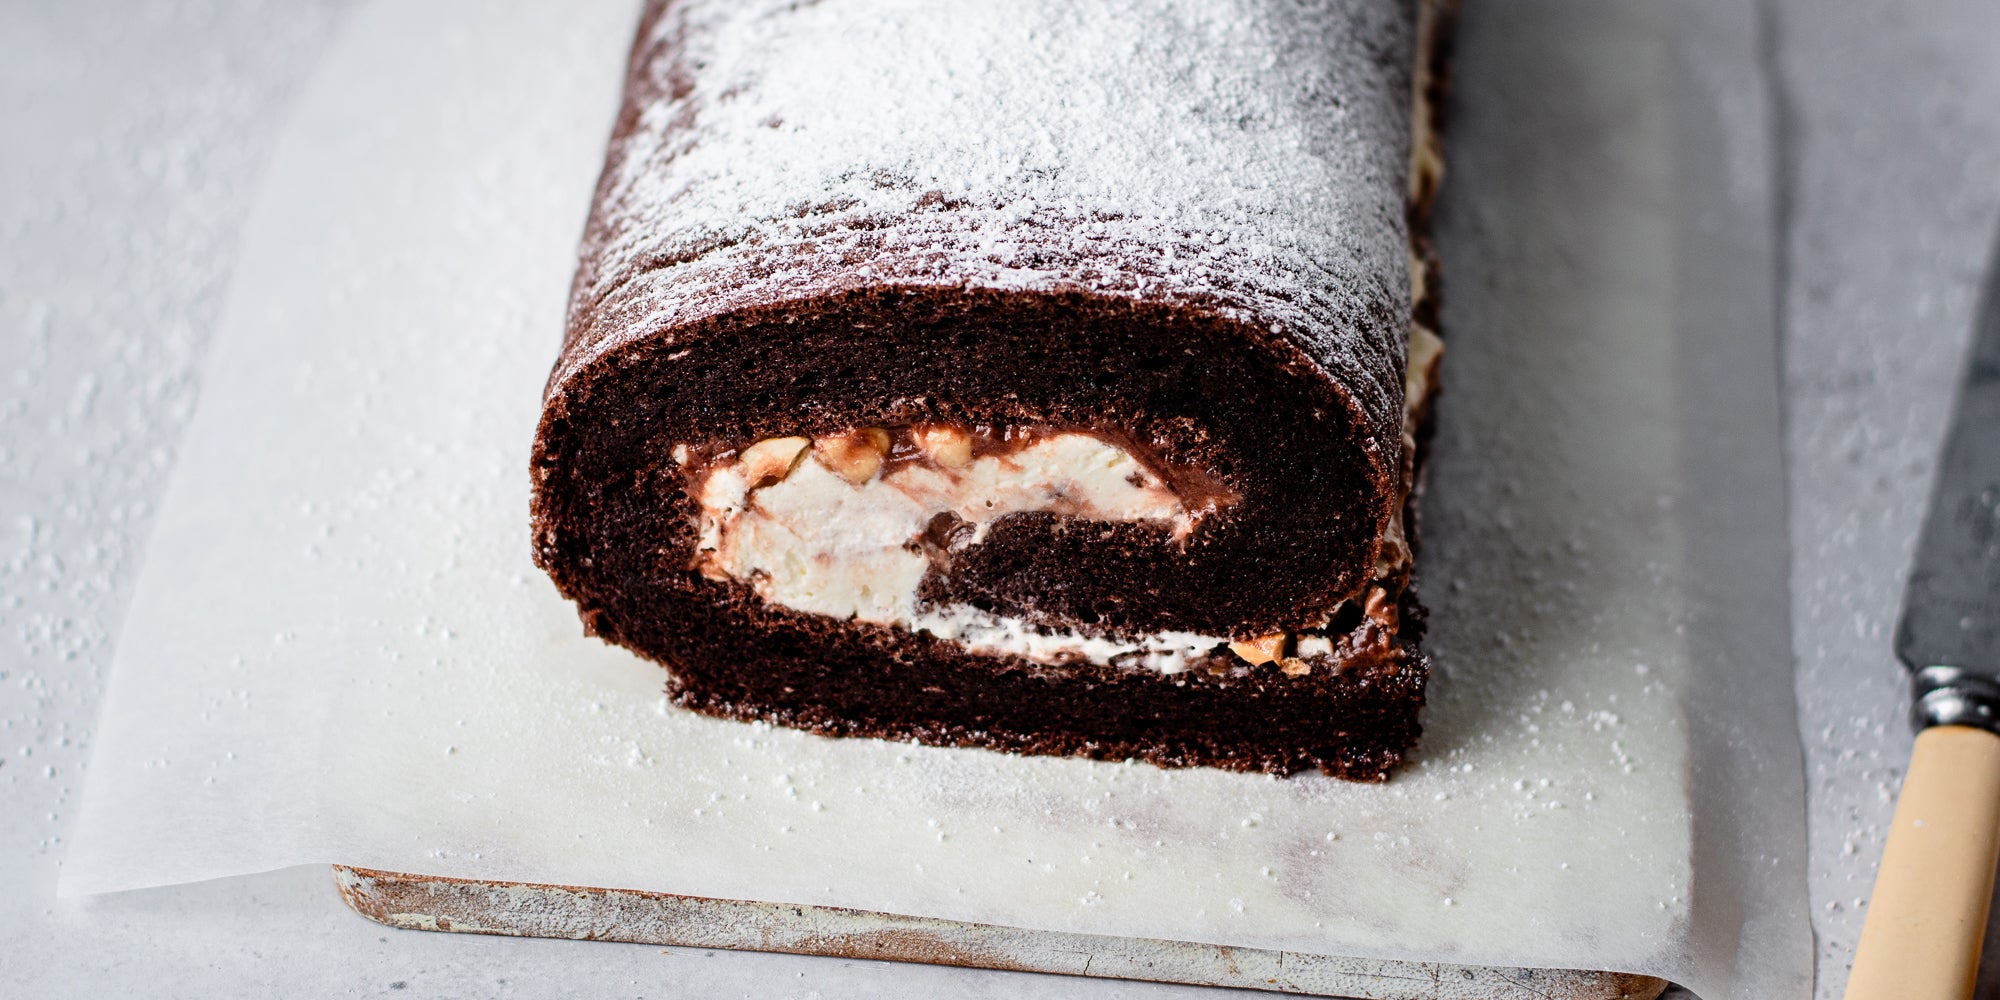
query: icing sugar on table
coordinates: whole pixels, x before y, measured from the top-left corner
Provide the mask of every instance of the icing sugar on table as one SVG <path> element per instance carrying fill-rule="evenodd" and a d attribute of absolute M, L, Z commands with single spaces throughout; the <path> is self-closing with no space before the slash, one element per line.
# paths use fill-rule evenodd
<path fill-rule="evenodd" d="M 1734 13 L 1661 14 L 1554 3 L 1466 26 L 1439 239 L 1448 264 L 1446 400 L 1426 516 L 1424 575 L 1440 672 L 1422 751 L 1384 787 L 841 741 L 693 717 L 664 706 L 657 668 L 589 640 L 527 557 L 525 454 L 634 13 L 623 1 L 506 12 L 439 1 L 362 10 L 325 63 L 279 148 L 121 645 L 67 889 L 94 892 L 324 861 L 471 878 L 567 883 L 864 909 L 1064 932 L 1201 942 L 1325 955 L 1632 971 L 1678 978 L 1713 997 L 1801 992 L 1809 958 L 1798 857 L 1797 768 L 1783 602 L 1782 522 L 1769 307 L 1761 88 Z"/>

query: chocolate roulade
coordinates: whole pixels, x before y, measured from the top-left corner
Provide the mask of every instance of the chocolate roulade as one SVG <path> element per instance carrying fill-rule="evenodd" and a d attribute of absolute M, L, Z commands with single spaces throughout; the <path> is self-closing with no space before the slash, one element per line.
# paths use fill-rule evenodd
<path fill-rule="evenodd" d="M 573 288 L 565 344 L 548 383 L 532 463 L 535 556 L 595 634 L 666 665 L 673 699 L 694 710 L 848 735 L 1284 772 L 1315 766 L 1344 777 L 1379 779 L 1415 739 L 1426 671 L 1404 527 L 1437 342 L 1423 326 L 1432 282 L 1421 227 L 1438 168 L 1428 126 L 1436 17 L 1416 4 L 1371 0 L 1073 3 L 1066 0 L 909 4 L 884 0 L 652 0 L 645 9 Z"/>

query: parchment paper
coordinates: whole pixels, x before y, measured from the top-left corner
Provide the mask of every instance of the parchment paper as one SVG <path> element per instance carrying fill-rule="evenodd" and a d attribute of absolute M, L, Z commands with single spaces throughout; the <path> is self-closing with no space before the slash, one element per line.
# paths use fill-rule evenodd
<path fill-rule="evenodd" d="M 100 892 L 314 863 L 842 906 L 1017 926 L 1358 956 L 1625 971 L 1667 976 L 1713 998 L 1803 996 L 1810 982 L 1798 749 L 1790 692 L 1764 96 L 1752 16 L 1724 5 L 1469 4 L 1461 33 L 1439 240 L 1447 265 L 1445 401 L 1424 519 L 1423 579 L 1438 666 L 1422 749 L 1383 787 L 841 740 L 695 717 L 666 705 L 658 668 L 590 639 L 528 557 L 526 454 L 637 6 L 629 0 L 544 5 L 412 0 L 359 10 L 319 70 L 273 162 L 117 656 L 65 892 Z"/>

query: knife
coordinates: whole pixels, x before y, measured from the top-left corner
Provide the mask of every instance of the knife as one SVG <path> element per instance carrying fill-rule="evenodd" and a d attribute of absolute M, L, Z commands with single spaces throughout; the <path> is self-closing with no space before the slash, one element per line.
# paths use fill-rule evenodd
<path fill-rule="evenodd" d="M 1915 749 L 1903 784 L 1845 996 L 1849 1000 L 1922 1000 L 1972 997 L 2000 846 L 2000 261 L 1998 254 L 1988 273 L 1967 364 L 1908 584 L 1895 644 L 1897 656 L 1913 676 Z"/>

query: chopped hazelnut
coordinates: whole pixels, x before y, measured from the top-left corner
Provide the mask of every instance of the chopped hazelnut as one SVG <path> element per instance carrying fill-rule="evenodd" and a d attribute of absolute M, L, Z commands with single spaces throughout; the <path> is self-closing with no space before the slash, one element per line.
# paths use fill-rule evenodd
<path fill-rule="evenodd" d="M 1260 665 L 1271 662 L 1278 658 L 1287 637 L 1285 633 L 1280 632 L 1259 637 L 1251 640 L 1232 641 L 1228 647 L 1240 658 L 1252 665 Z"/>
<path fill-rule="evenodd" d="M 1396 605 L 1385 588 L 1377 586 L 1370 589 L 1364 602 L 1364 613 L 1367 619 L 1386 632 L 1394 633 L 1399 628 L 1399 613 Z"/>
<path fill-rule="evenodd" d="M 972 439 L 970 434 L 962 428 L 948 425 L 934 425 L 918 430 L 915 436 L 918 445 L 933 462 L 945 469 L 963 469 L 972 463 Z"/>
<path fill-rule="evenodd" d="M 1279 659 L 1279 669 L 1284 675 L 1294 677 L 1307 675 L 1311 673 L 1312 667 L 1306 660 L 1294 657 L 1288 657 Z"/>
<path fill-rule="evenodd" d="M 1408 350 L 1406 361 L 1406 399 L 1411 406 L 1418 404 L 1428 395 L 1428 385 L 1436 379 L 1439 362 L 1445 346 L 1440 337 L 1434 332 L 1421 324 L 1412 323 L 1409 333 Z"/>
<path fill-rule="evenodd" d="M 1402 523 L 1402 514 L 1400 510 L 1392 513 L 1391 519 L 1384 532 L 1381 545 L 1378 550 L 1374 568 L 1377 579 L 1383 578 L 1394 574 L 1411 563 L 1413 554 L 1406 541 Z"/>
<path fill-rule="evenodd" d="M 768 480 L 783 480 L 797 465 L 811 441 L 803 437 L 783 437 L 763 440 L 743 450 L 738 458 L 745 480 L 754 486 Z"/>
<path fill-rule="evenodd" d="M 867 428 L 842 434 L 820 437 L 813 442 L 813 455 L 819 462 L 857 487 L 871 480 L 880 470 L 891 441 L 886 431 L 879 428 Z"/>
<path fill-rule="evenodd" d="M 1300 657 L 1323 656 L 1331 656 L 1334 652 L 1334 645 L 1331 639 L 1325 636 L 1305 636 L 1300 638 L 1297 644 L 1297 652 Z"/>
<path fill-rule="evenodd" d="M 1409 369 L 1428 373 L 1431 366 L 1437 362 L 1446 347 L 1437 333 L 1423 325 L 1413 323 L 1409 332 L 1408 365 Z"/>

